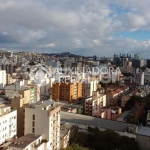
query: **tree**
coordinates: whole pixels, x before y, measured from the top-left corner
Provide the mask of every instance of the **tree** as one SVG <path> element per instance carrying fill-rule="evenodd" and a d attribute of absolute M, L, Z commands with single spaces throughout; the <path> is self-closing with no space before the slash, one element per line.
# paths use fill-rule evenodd
<path fill-rule="evenodd" d="M 81 146 L 78 144 L 73 143 L 70 147 L 69 145 L 66 149 L 63 150 L 90 150 L 87 148 L 85 148 Z"/>
<path fill-rule="evenodd" d="M 135 102 L 144 102 L 144 98 L 139 96 L 134 95 L 132 96 L 131 97 L 126 103 L 123 109 L 125 111 L 126 110 L 130 110 L 135 106 Z"/>
<path fill-rule="evenodd" d="M 100 150 L 117 150 L 115 149 L 122 150 L 132 150 L 134 149 L 139 150 L 138 144 L 137 143 L 134 138 L 130 138 L 123 136 L 121 136 L 117 133 L 112 130 L 110 130 L 100 131 L 99 128 L 93 128 L 89 127 L 88 129 L 88 133 L 84 133 L 78 132 L 76 135 L 76 140 L 73 142 L 76 144 L 73 144 L 66 149 L 65 150 Z"/>

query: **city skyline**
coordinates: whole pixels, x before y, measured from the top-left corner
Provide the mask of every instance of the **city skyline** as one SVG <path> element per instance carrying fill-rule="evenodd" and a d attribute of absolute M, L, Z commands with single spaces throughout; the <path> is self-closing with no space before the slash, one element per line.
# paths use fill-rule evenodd
<path fill-rule="evenodd" d="M 0 50 L 25 51 L 33 51 L 34 48 L 35 53 L 56 53 L 56 52 L 60 53 L 66 51 L 80 55 L 89 56 L 89 55 L 106 56 L 113 56 L 113 54 L 128 53 L 132 54 L 135 53 L 142 53 L 144 58 L 148 58 L 150 46 L 150 36 L 149 32 L 150 16 L 148 13 L 150 2 L 145 0 L 141 1 L 137 0 L 116 1 L 106 0 L 94 0 L 92 1 L 88 0 L 72 1 L 64 0 L 60 1 L 56 0 L 45 0 L 41 1 L 37 0 L 33 0 L 29 1 L 25 0 L 20 1 L 18 0 L 10 1 L 6 0 L 2 0 L 0 4 L 0 18 L 1 22 L 0 27 Z"/>

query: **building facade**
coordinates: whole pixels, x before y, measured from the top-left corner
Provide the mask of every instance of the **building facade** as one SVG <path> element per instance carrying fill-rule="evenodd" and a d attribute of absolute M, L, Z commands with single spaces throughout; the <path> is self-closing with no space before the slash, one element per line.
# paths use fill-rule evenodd
<path fill-rule="evenodd" d="M 35 102 L 40 100 L 40 86 L 39 86 L 36 84 L 27 84 L 27 86 L 29 86 L 34 87 L 32 88 L 31 93 L 33 93 L 33 88 L 34 88 L 34 100 Z"/>
<path fill-rule="evenodd" d="M 31 134 L 33 133 L 30 133 L 26 134 L 26 135 L 14 140 L 8 147 L 9 150 L 48 150 L 48 144 L 47 142 L 43 142 L 42 140 L 42 136 L 41 135 Z"/>
<path fill-rule="evenodd" d="M 73 83 L 68 83 L 70 82 L 62 83 L 57 83 L 57 82 L 53 84 L 52 93 L 52 99 L 60 101 L 67 101 L 71 102 L 78 99 L 78 98 L 82 97 L 82 83 L 77 83 L 79 82 Z"/>
<path fill-rule="evenodd" d="M 0 70 L 0 89 L 4 89 L 4 87 L 6 84 L 6 71 L 4 70 Z"/>
<path fill-rule="evenodd" d="M 102 107 L 106 106 L 106 95 L 104 94 L 99 94 L 99 92 L 95 91 L 93 91 L 93 96 L 86 99 L 85 100 L 84 109 L 84 113 L 87 115 L 95 116 L 96 113 L 99 112 Z"/>
<path fill-rule="evenodd" d="M 19 95 L 11 99 L 11 107 L 16 110 L 17 110 L 17 118 L 18 116 L 17 121 L 17 136 L 20 137 L 24 135 L 24 117 L 25 115 L 24 110 L 25 112 L 24 105 L 25 105 L 30 103 L 30 90 L 25 90 L 24 92 L 22 91 L 23 92 L 22 95 Z"/>
<path fill-rule="evenodd" d="M 95 80 L 96 81 L 83 82 L 82 85 L 82 95 L 83 97 L 87 97 L 92 96 L 94 90 L 95 92 L 97 89 L 97 81 Z"/>
<path fill-rule="evenodd" d="M 55 102 L 54 101 L 46 100 L 48 101 L 38 102 L 34 104 L 28 106 L 30 107 L 25 108 L 25 134 L 29 133 L 33 133 L 37 134 L 42 135 L 43 139 L 45 139 L 49 141 L 51 146 L 51 150 L 57 150 L 59 149 L 60 133 L 60 106 L 55 104 Z"/>
<path fill-rule="evenodd" d="M 7 106 L 0 106 L 0 145 L 6 141 L 8 139 L 12 138 L 17 135 L 17 111 L 15 110 L 11 110 L 11 107 Z"/>

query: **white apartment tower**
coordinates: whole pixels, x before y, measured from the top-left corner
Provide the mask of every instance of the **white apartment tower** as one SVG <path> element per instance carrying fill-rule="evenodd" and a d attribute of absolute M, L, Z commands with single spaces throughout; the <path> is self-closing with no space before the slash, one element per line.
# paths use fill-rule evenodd
<path fill-rule="evenodd" d="M 3 89 L 6 84 L 6 70 L 0 70 L 0 89 Z"/>
<path fill-rule="evenodd" d="M 6 141 L 8 139 L 12 138 L 17 135 L 17 110 L 11 110 L 11 107 L 3 105 L 3 107 L 1 104 L 0 109 L 0 145 Z"/>
<path fill-rule="evenodd" d="M 144 72 L 142 72 L 141 77 L 140 85 L 144 85 Z"/>
<path fill-rule="evenodd" d="M 41 101 L 34 104 L 32 104 L 27 108 L 25 108 L 25 130 L 24 134 L 31 133 L 42 135 L 43 139 L 44 139 L 48 140 L 50 144 L 49 145 L 50 150 L 57 150 L 59 149 L 60 131 L 60 106 L 56 104 L 55 103 L 55 102 L 51 100 L 47 100 L 42 102 Z"/>
<path fill-rule="evenodd" d="M 90 81 L 86 82 L 86 81 L 82 83 L 82 95 L 83 97 L 87 97 L 92 96 L 93 91 L 96 91 L 97 89 L 97 81 L 96 80 L 94 81 Z"/>
<path fill-rule="evenodd" d="M 85 100 L 84 109 L 84 113 L 87 115 L 95 116 L 96 113 L 100 111 L 102 107 L 106 106 L 106 94 L 101 94 L 97 91 L 93 91 L 93 93 L 92 97 L 86 98 Z"/>

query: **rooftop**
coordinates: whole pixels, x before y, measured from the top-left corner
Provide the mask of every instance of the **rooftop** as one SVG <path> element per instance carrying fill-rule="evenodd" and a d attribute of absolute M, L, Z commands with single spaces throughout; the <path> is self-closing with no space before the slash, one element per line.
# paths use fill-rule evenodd
<path fill-rule="evenodd" d="M 17 139 L 12 143 L 8 146 L 11 147 L 21 148 L 22 149 L 26 147 L 33 142 L 38 139 L 41 135 L 38 135 L 29 133 L 29 134 L 26 135 Z"/>
<path fill-rule="evenodd" d="M 113 130 L 125 132 L 127 128 L 127 126 L 132 125 L 128 123 L 114 121 L 105 119 L 98 118 L 90 116 L 83 115 L 70 113 L 66 112 L 62 112 L 61 110 L 61 121 L 68 122 L 68 123 L 70 122 L 71 123 L 80 124 L 92 126 L 99 127 L 107 129 L 111 129 Z"/>
<path fill-rule="evenodd" d="M 50 99 L 48 100 L 40 101 L 33 103 L 30 104 L 30 107 L 35 107 L 37 105 L 43 107 L 50 106 L 54 104 L 56 102 Z"/>
<path fill-rule="evenodd" d="M 62 138 L 67 135 L 67 133 L 70 131 L 68 130 L 72 130 L 70 129 L 74 126 L 68 123 L 63 123 L 61 124 L 60 133 L 60 137 Z"/>
<path fill-rule="evenodd" d="M 148 127 L 147 127 L 142 126 L 138 128 L 137 134 L 144 135 L 145 136 L 149 136 L 150 138 L 150 128 Z"/>
<path fill-rule="evenodd" d="M 61 105 L 62 108 L 83 108 L 83 106 L 79 105 L 70 104 L 61 102 L 55 102 L 56 104 Z"/>
<path fill-rule="evenodd" d="M 125 117 L 129 114 L 131 110 L 126 110 L 128 111 L 124 111 L 117 119 L 117 121 L 123 121 Z"/>
<path fill-rule="evenodd" d="M 0 116 L 3 116 L 10 113 L 12 111 L 10 106 L 6 106 L 2 104 L 1 106 L 0 104 Z"/>
<path fill-rule="evenodd" d="M 59 106 L 60 106 L 60 105 L 56 103 L 56 102 L 51 99 L 48 100 L 40 101 L 33 103 L 32 102 L 29 106 L 29 108 L 35 108 L 37 106 L 45 109 L 46 107 L 46 110 L 53 110 L 53 108 L 55 108 Z"/>

